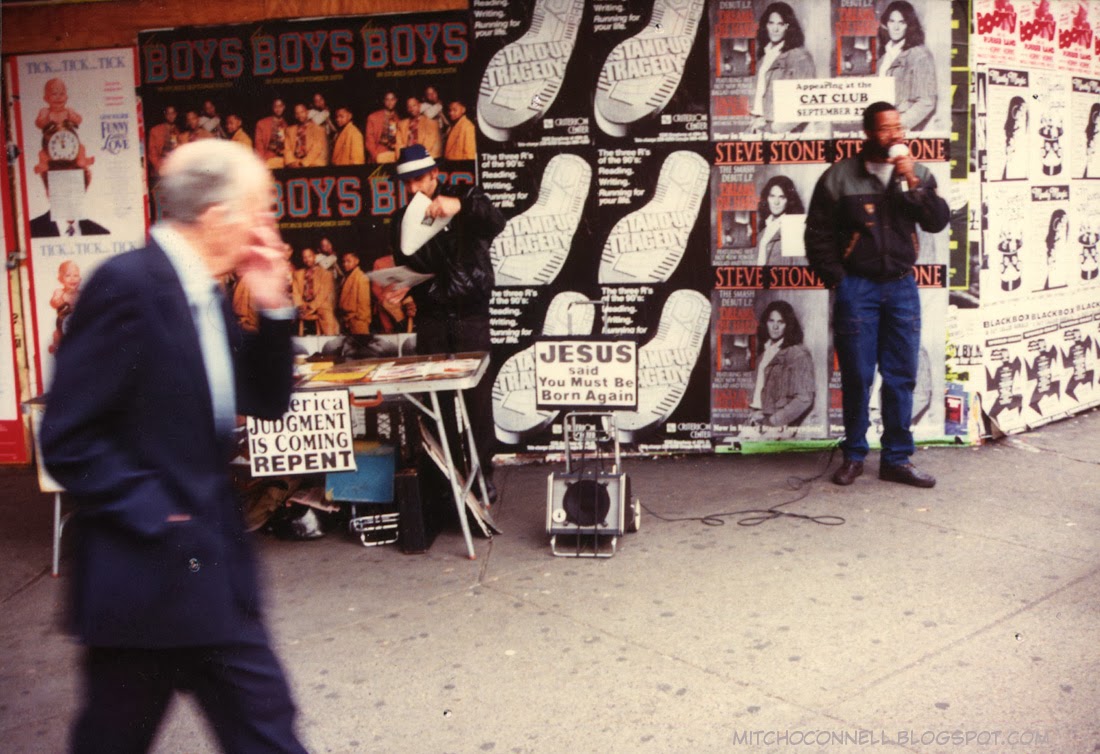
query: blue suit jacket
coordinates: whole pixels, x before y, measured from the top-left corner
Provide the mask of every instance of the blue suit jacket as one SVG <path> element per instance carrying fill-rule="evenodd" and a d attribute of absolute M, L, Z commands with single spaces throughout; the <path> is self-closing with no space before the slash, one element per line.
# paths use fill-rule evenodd
<path fill-rule="evenodd" d="M 197 333 L 182 286 L 164 250 L 154 245 L 107 260 L 84 286 L 59 351 L 42 428 L 42 451 L 48 471 L 66 488 L 77 507 L 73 524 L 76 558 L 72 574 L 72 618 L 74 631 L 89 645 L 139 647 L 197 646 L 262 639 L 255 565 L 229 475 L 230 437 L 218 437 Z M 285 412 L 291 388 L 291 323 L 264 319 L 257 334 L 247 337 L 230 321 L 239 413 L 275 419 Z M 189 521 L 170 522 L 168 517 L 191 516 Z"/>

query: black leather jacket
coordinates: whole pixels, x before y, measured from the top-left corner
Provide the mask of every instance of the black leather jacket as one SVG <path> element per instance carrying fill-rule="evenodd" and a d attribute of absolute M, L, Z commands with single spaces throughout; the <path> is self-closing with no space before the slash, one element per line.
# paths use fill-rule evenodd
<path fill-rule="evenodd" d="M 829 168 L 817 182 L 806 217 L 805 245 L 808 262 L 829 288 L 835 287 L 848 272 L 876 281 L 897 279 L 912 270 L 920 252 L 917 226 L 930 233 L 938 232 L 948 225 L 950 215 L 948 205 L 936 192 L 936 180 L 926 166 L 916 163 L 913 170 L 921 182 L 917 188 L 904 192 L 894 179 L 886 187 L 868 171 L 862 158 L 858 156 L 842 160 Z"/>
<path fill-rule="evenodd" d="M 489 253 L 491 242 L 505 226 L 506 219 L 478 186 L 441 186 L 437 194 L 456 197 L 461 201 L 461 208 L 446 227 L 411 255 L 405 256 L 400 249 L 400 230 L 406 208 L 401 208 L 394 216 L 392 227 L 395 265 L 406 265 L 419 272 L 432 273 L 435 277 L 413 288 L 411 292 L 417 307 L 417 317 L 441 319 L 488 315 L 490 299 L 495 280 Z"/>

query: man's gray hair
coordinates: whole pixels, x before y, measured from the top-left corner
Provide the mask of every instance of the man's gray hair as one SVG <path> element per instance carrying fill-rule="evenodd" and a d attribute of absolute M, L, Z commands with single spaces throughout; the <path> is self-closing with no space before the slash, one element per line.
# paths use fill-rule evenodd
<path fill-rule="evenodd" d="M 186 144 L 174 150 L 165 161 L 155 190 L 160 217 L 186 225 L 194 224 L 205 211 L 212 206 L 224 204 L 232 205 L 249 197 L 269 179 L 270 173 L 261 160 L 251 151 L 234 142 L 216 139 L 206 139 Z"/>

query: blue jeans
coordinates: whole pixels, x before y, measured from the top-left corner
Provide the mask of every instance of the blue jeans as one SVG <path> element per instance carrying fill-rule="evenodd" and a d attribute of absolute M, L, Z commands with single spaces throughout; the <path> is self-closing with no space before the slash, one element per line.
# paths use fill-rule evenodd
<path fill-rule="evenodd" d="M 919 359 L 921 316 L 918 290 L 913 275 L 886 282 L 876 282 L 849 273 L 837 287 L 834 308 L 834 343 L 841 373 L 843 416 L 846 436 L 840 445 L 846 460 L 862 461 L 868 453 L 869 401 L 877 365 L 882 378 L 881 411 L 883 426 L 881 462 L 893 465 L 906 463 L 915 449 L 911 428 L 913 397 Z"/>

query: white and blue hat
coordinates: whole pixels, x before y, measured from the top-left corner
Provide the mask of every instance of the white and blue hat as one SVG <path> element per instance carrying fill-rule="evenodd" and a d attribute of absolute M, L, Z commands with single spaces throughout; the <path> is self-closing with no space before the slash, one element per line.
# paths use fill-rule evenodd
<path fill-rule="evenodd" d="M 404 180 L 410 180 L 426 173 L 437 166 L 435 161 L 422 144 L 414 144 L 400 150 L 399 156 L 396 166 L 397 178 Z"/>

